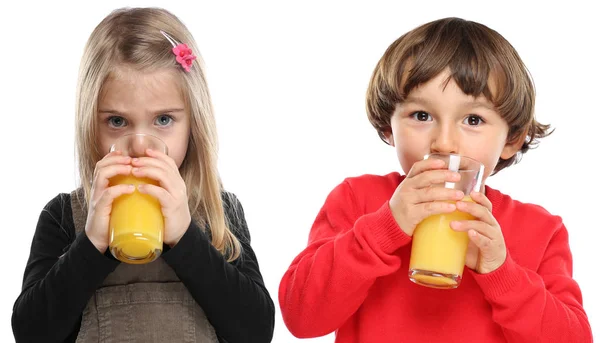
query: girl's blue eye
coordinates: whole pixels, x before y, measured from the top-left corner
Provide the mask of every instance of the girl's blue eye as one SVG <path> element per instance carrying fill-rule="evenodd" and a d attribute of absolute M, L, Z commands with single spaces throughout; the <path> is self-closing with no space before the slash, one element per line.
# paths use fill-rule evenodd
<path fill-rule="evenodd" d="M 166 126 L 172 123 L 173 120 L 171 116 L 167 115 L 161 115 L 157 117 L 155 123 L 160 126 Z"/>
<path fill-rule="evenodd" d="M 116 116 L 112 116 L 108 118 L 108 122 L 110 126 L 117 128 L 121 127 L 125 125 L 126 121 L 123 117 Z"/>

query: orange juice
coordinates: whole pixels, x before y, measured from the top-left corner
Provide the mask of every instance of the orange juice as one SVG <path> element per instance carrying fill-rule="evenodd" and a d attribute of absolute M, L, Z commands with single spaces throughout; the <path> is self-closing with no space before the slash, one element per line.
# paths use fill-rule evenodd
<path fill-rule="evenodd" d="M 162 253 L 164 222 L 161 206 L 157 199 L 149 195 L 140 193 L 137 189 L 138 184 L 153 184 L 158 185 L 157 181 L 146 178 L 137 178 L 131 175 L 124 176 L 120 175 L 111 178 L 110 185 L 123 184 L 132 184 L 136 186 L 134 193 L 122 195 L 113 201 L 109 227 L 110 240 L 108 245 L 114 257 L 126 263 L 138 264 L 147 263 L 156 259 Z"/>
<path fill-rule="evenodd" d="M 466 232 L 457 232 L 450 228 L 450 221 L 472 220 L 476 219 L 468 213 L 457 211 L 447 214 L 441 214 L 430 216 L 417 225 L 413 235 L 412 249 L 409 270 L 409 276 L 412 281 L 419 284 L 436 288 L 456 288 L 460 283 L 464 267 L 469 239 Z M 472 201 L 469 197 L 465 197 L 462 201 Z"/>

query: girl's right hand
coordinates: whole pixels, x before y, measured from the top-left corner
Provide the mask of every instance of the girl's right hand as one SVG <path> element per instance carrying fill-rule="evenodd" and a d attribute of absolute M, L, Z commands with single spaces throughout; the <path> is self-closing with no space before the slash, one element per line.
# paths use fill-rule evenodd
<path fill-rule="evenodd" d="M 89 239 L 102 254 L 107 250 L 109 243 L 109 223 L 113 200 L 121 195 L 131 193 L 135 190 L 135 186 L 124 184 L 116 185 L 109 187 L 109 179 L 117 175 L 129 175 L 132 169 L 130 156 L 122 156 L 120 152 L 116 151 L 108 154 L 96 164 L 90 195 L 90 199 L 88 207 L 88 214 L 85 228 L 85 232 Z"/>
<path fill-rule="evenodd" d="M 460 178 L 460 174 L 446 169 L 442 169 L 445 165 L 444 161 L 437 159 L 425 159 L 414 164 L 406 177 L 397 188 L 389 202 L 390 209 L 397 223 L 406 234 L 412 237 L 414 231 L 417 225 L 424 219 L 432 215 L 444 213 L 450 213 L 456 210 L 456 205 L 450 201 L 454 201 L 461 200 L 464 196 L 463 192 L 457 190 L 440 187 L 429 187 L 432 185 L 447 182 L 457 182 Z"/>

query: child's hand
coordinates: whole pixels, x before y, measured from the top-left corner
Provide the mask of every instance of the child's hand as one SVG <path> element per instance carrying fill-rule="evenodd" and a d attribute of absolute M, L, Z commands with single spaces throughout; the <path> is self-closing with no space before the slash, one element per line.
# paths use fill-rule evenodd
<path fill-rule="evenodd" d="M 130 194 L 135 190 L 134 186 L 125 184 L 116 185 L 109 187 L 109 179 L 117 175 L 129 175 L 132 169 L 130 164 L 131 158 L 127 156 L 122 156 L 120 152 L 111 152 L 98 162 L 95 169 L 92 184 L 85 230 L 87 237 L 102 254 L 107 250 L 109 243 L 109 223 L 113 200 L 124 194 Z"/>
<path fill-rule="evenodd" d="M 457 202 L 457 210 L 468 213 L 479 220 L 475 220 L 455 221 L 451 222 L 451 228 L 457 231 L 467 232 L 470 240 L 467 256 L 466 265 L 470 268 L 481 274 L 489 273 L 496 270 L 504 263 L 507 253 L 505 243 L 501 229 L 498 223 L 492 214 L 492 204 L 483 193 L 476 192 L 472 192 L 471 197 L 474 202 L 465 202 L 461 201 Z"/>
<path fill-rule="evenodd" d="M 445 162 L 438 159 L 426 159 L 415 163 L 406 177 L 397 188 L 389 202 L 392 213 L 396 221 L 400 227 L 407 235 L 412 236 L 417 225 L 424 219 L 429 216 L 437 214 L 453 212 L 456 208 L 455 204 L 447 202 L 450 200 L 459 200 L 465 197 L 463 193 L 456 190 L 439 187 L 428 187 L 432 185 L 447 182 L 455 182 L 460 180 L 460 174 L 446 169 L 439 169 L 444 167 Z"/>
<path fill-rule="evenodd" d="M 138 190 L 142 193 L 148 194 L 157 198 L 161 205 L 163 214 L 165 221 L 164 242 L 171 247 L 178 243 L 180 239 L 185 233 L 191 222 L 191 217 L 189 209 L 187 192 L 185 183 L 180 174 L 177 166 L 173 159 L 167 155 L 159 151 L 148 149 L 146 152 L 149 157 L 142 157 L 132 160 L 133 169 L 132 174 L 137 177 L 146 177 L 158 181 L 160 186 L 150 184 L 146 184 L 138 186 Z"/>

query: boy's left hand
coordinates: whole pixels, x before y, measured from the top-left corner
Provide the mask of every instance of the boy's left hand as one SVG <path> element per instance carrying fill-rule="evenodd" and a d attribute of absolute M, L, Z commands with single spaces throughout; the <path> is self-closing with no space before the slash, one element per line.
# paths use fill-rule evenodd
<path fill-rule="evenodd" d="M 492 205 L 485 195 L 479 192 L 471 192 L 471 197 L 474 202 L 469 202 L 459 201 L 456 203 L 458 211 L 464 212 L 470 214 L 476 218 L 475 220 L 453 221 L 450 225 L 452 229 L 462 232 L 467 232 L 470 240 L 466 261 L 466 266 L 481 274 L 489 273 L 496 270 L 503 264 L 506 259 L 507 253 L 505 243 L 501 229 L 498 223 L 492 214 Z"/>
<path fill-rule="evenodd" d="M 145 193 L 157 198 L 161 205 L 162 212 L 165 220 L 164 237 L 164 242 L 171 247 L 178 243 L 187 230 L 191 222 L 191 217 L 189 209 L 187 192 L 185 183 L 180 174 L 177 166 L 173 159 L 160 151 L 148 149 L 146 153 L 149 157 L 142 157 L 132 160 L 133 169 L 132 174 L 137 177 L 146 177 L 158 181 L 160 186 L 149 184 L 140 185 L 138 188 L 141 193 Z"/>

